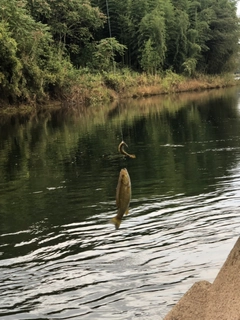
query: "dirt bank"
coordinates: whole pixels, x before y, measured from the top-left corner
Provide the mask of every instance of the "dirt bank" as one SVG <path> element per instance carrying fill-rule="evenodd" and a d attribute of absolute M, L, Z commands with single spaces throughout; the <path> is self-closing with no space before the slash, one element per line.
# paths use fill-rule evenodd
<path fill-rule="evenodd" d="M 163 320 L 240 320 L 240 236 L 237 241 L 226 260 L 213 283 L 205 281 L 196 282 L 186 293 L 167 315 Z"/>

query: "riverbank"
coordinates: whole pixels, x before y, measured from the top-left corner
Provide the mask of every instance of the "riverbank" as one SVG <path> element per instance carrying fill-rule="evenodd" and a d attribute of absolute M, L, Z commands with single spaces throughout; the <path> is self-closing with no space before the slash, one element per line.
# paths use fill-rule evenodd
<path fill-rule="evenodd" d="M 214 320 L 218 319 L 225 320 L 231 320 L 240 319 L 240 275 L 239 271 L 240 265 L 240 237 L 238 239 L 222 267 L 213 283 L 206 281 L 200 281 L 195 283 L 186 293 L 167 315 L 163 320 Z"/>
<path fill-rule="evenodd" d="M 41 103 L 34 102 L 26 104 L 15 104 L 9 105 L 3 101 L 0 102 L 0 114 L 12 114 L 19 113 L 23 114 L 30 113 L 38 109 L 44 109 L 48 110 L 53 108 L 56 109 L 66 106 L 69 108 L 79 106 L 85 107 L 116 102 L 125 99 L 138 98 L 177 93 L 184 92 L 192 92 L 234 86 L 239 84 L 240 80 L 235 78 L 233 74 L 228 74 L 215 76 L 205 75 L 199 75 L 193 78 L 186 77 L 174 73 L 170 71 L 166 72 L 164 76 L 135 73 L 127 69 L 113 73 L 94 74 L 88 73 L 82 73 L 70 80 L 68 86 L 64 88 L 57 96 L 51 97 L 46 97 L 45 101 Z"/>
<path fill-rule="evenodd" d="M 127 69 L 114 73 L 107 73 L 95 75 L 86 74 L 81 76 L 76 84 L 72 86 L 70 90 L 65 95 L 65 100 L 70 104 L 76 104 L 93 105 L 97 103 L 103 103 L 130 98 L 138 98 L 157 95 L 177 93 L 182 92 L 199 91 L 209 89 L 222 88 L 237 85 L 240 80 L 235 79 L 233 74 L 215 75 L 216 76 L 206 75 L 198 75 L 193 78 L 185 77 L 169 71 L 164 74 L 164 76 L 156 75 L 151 75 L 135 73 Z"/>

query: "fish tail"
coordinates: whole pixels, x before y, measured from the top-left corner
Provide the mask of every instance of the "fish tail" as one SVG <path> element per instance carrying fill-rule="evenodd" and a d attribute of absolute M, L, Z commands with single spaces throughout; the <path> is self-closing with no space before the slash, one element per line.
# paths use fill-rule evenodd
<path fill-rule="evenodd" d="M 121 219 L 120 219 L 116 216 L 110 220 L 110 223 L 114 224 L 117 231 L 118 228 L 119 229 L 121 223 Z"/>

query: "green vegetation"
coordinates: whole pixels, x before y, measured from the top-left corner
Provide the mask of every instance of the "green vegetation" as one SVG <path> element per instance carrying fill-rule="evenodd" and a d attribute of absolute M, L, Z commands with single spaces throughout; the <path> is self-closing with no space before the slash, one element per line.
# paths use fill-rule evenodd
<path fill-rule="evenodd" d="M 236 0 L 201 0 L 197 1 L 183 0 L 129 0 L 125 1 L 103 0 L 0 0 L 0 87 L 2 104 L 31 104 L 45 102 L 49 99 L 62 99 L 70 102 L 87 103 L 115 99 L 118 93 L 129 96 L 137 96 L 175 91 L 187 90 L 188 85 L 192 89 L 189 78 L 199 82 L 199 75 L 210 75 L 206 82 L 211 82 L 213 87 L 212 76 L 235 71 L 239 63 L 238 53 L 239 19 L 236 14 Z M 224 86 L 224 81 L 218 86 Z M 219 82 L 219 78 L 213 81 Z"/>

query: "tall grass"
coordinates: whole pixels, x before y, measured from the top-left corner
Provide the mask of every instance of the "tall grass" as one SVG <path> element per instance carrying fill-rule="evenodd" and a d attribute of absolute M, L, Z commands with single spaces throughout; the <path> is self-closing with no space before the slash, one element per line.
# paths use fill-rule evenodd
<path fill-rule="evenodd" d="M 212 76 L 199 74 L 193 78 L 189 78 L 175 73 L 169 70 L 163 74 L 151 75 L 144 73 L 139 74 L 128 69 L 123 69 L 116 72 L 106 72 L 93 74 L 84 69 L 79 71 L 69 90 L 65 96 L 67 101 L 72 104 L 80 104 L 78 103 L 89 105 L 108 102 L 118 99 L 142 97 L 156 95 L 190 91 L 198 91 L 207 89 L 220 88 L 228 86 L 233 86 L 238 83 L 231 74 L 227 74 Z"/>
<path fill-rule="evenodd" d="M 207 89 L 218 88 L 229 86 L 234 86 L 240 82 L 234 79 L 234 75 L 227 74 L 212 76 L 199 74 L 193 78 L 186 77 L 175 73 L 169 70 L 161 74 L 151 75 L 144 73 L 137 73 L 127 68 L 119 70 L 115 72 L 92 73 L 86 68 L 78 70 L 72 69 L 65 79 L 65 84 L 60 88 L 58 93 L 55 97 L 54 103 L 58 101 L 70 107 L 74 107 L 79 105 L 84 106 L 103 104 L 127 98 L 135 98 L 180 92 L 195 91 L 199 91 Z M 48 101 L 49 104 L 53 102 Z"/>

